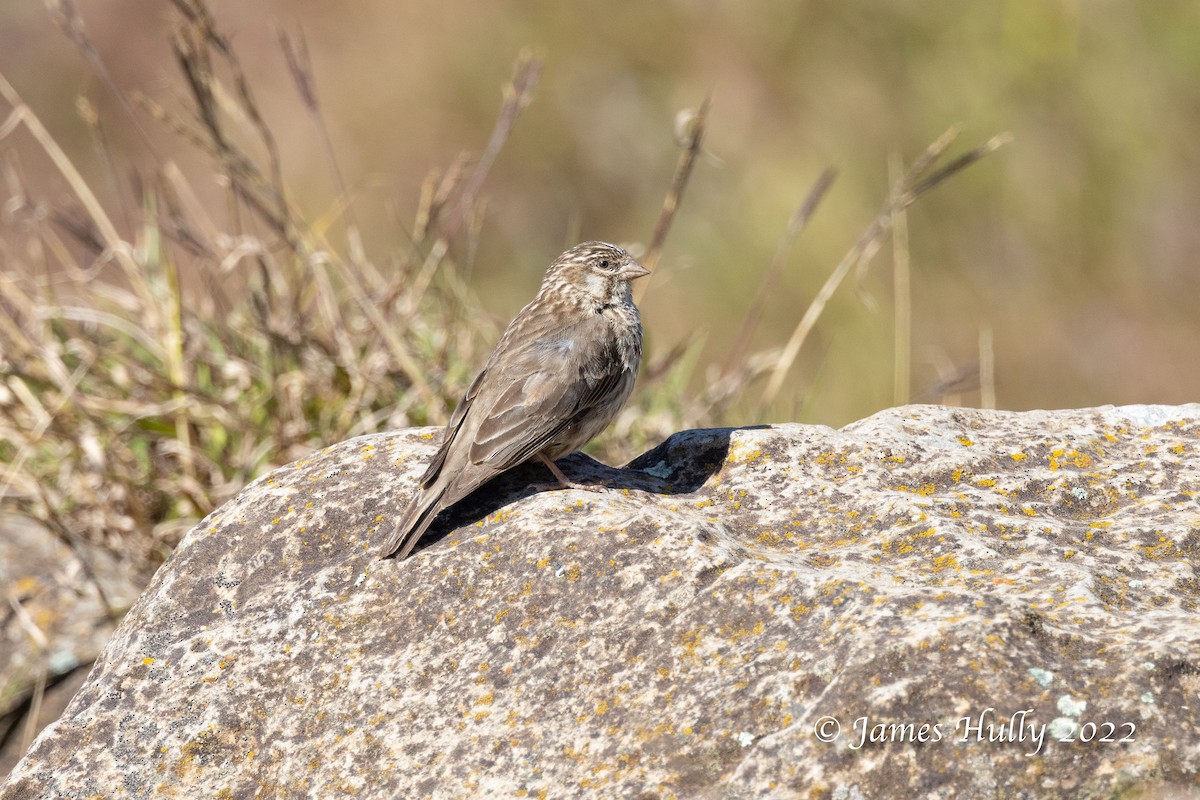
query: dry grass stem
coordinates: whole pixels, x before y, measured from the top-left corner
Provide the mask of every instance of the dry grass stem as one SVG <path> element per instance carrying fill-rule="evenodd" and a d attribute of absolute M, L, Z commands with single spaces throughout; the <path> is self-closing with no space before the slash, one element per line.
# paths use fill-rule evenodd
<path fill-rule="evenodd" d="M 728 375 L 741 365 L 763 311 L 781 275 L 794 242 L 805 228 L 836 177 L 836 170 L 827 167 L 818 177 L 790 219 L 786 232 L 778 244 L 769 267 L 761 279 L 755 296 L 743 317 L 741 327 L 736 335 L 722 370 L 722 375 Z"/>
<path fill-rule="evenodd" d="M 893 367 L 893 404 L 899 406 L 909 404 L 911 381 L 911 280 L 910 257 L 906 209 L 898 207 L 893 213 L 892 223 L 893 263 Z M 902 173 L 903 166 L 898 153 L 893 152 L 889 160 L 889 172 L 894 186 Z"/>
<path fill-rule="evenodd" d="M 906 208 L 924 194 L 963 169 L 1006 144 L 1012 138 L 1007 134 L 998 135 L 927 176 L 921 177 L 941 156 L 957 136 L 957 129 L 952 128 L 931 144 L 894 185 L 889 199 L 856 243 L 836 267 L 812 301 L 781 352 L 759 401 L 758 414 L 759 419 L 777 397 L 785 379 L 801 348 L 834 293 L 855 265 L 867 266 L 879 248 L 897 212 Z"/>
<path fill-rule="evenodd" d="M 663 205 L 643 259 L 643 265 L 653 273 L 661 256 L 662 249 L 698 156 L 701 152 L 711 101 L 711 95 L 703 100 L 693 116 L 688 119 L 681 137 L 682 150 L 668 191 L 664 199 Z M 652 279 L 653 274 L 639 282 L 634 295 L 639 299 L 644 296 Z"/>

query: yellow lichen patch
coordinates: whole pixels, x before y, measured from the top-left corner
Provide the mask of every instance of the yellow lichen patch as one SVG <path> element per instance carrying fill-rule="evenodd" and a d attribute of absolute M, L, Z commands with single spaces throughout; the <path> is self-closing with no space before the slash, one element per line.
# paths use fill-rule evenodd
<path fill-rule="evenodd" d="M 959 571 L 959 566 L 956 557 L 952 554 L 946 554 L 934 557 L 932 561 L 932 568 L 934 572 L 940 572 L 948 570 L 955 571 Z"/>
<path fill-rule="evenodd" d="M 1021 453 L 1011 453 L 1010 458 L 1015 461 L 1019 462 L 1028 458 L 1027 454 Z"/>
<path fill-rule="evenodd" d="M 1069 450 L 1063 448 L 1059 448 L 1051 452 L 1049 459 L 1049 468 L 1056 471 L 1064 466 L 1074 466 L 1080 468 L 1085 468 L 1091 466 L 1093 461 L 1091 456 L 1073 449 Z"/>
<path fill-rule="evenodd" d="M 970 447 L 974 445 L 974 442 L 968 437 L 964 435 L 960 435 L 956 438 L 958 442 L 965 447 Z"/>
<path fill-rule="evenodd" d="M 932 495 L 936 490 L 935 484 L 931 483 L 925 483 L 916 489 L 914 493 L 924 496 Z"/>
<path fill-rule="evenodd" d="M 142 662 L 143 665 L 150 665 L 154 663 L 155 659 L 151 657 L 145 657 Z"/>
<path fill-rule="evenodd" d="M 990 488 L 996 486 L 996 480 L 989 478 L 981 478 L 973 482 L 975 485 L 981 488 Z"/>
<path fill-rule="evenodd" d="M 692 629 L 682 633 L 679 638 L 680 645 L 683 647 L 685 654 L 694 657 L 698 657 L 697 650 L 702 640 L 703 634 L 700 629 Z"/>
<path fill-rule="evenodd" d="M 504 609 L 498 612 L 497 612 L 494 618 L 494 624 L 498 623 L 506 617 L 511 613 L 511 609 Z"/>
<path fill-rule="evenodd" d="M 1065 550 L 1062 556 L 1063 560 L 1069 560 L 1074 557 L 1078 552 L 1074 550 Z"/>
<path fill-rule="evenodd" d="M 1136 548 L 1144 557 L 1155 560 L 1161 560 L 1179 558 L 1183 553 L 1176 544 L 1160 536 L 1158 545 L 1138 545 Z"/>
<path fill-rule="evenodd" d="M 695 508 L 703 508 L 708 507 L 713 505 L 713 500 L 710 498 L 705 498 L 695 503 Z"/>
<path fill-rule="evenodd" d="M 1037 512 L 1033 508 L 1029 507 L 1022 507 L 1021 512 L 1029 516 L 1037 516 Z"/>
<path fill-rule="evenodd" d="M 1182 455 L 1186 450 L 1186 446 L 1182 443 L 1176 445 L 1169 448 L 1168 447 L 1169 451 L 1178 455 Z"/>
<path fill-rule="evenodd" d="M 759 533 L 756 539 L 759 543 L 772 546 L 778 546 L 785 540 L 778 533 L 768 530 L 764 530 Z"/>
<path fill-rule="evenodd" d="M 828 467 L 837 464 L 846 462 L 845 454 L 840 454 L 830 451 L 819 455 L 814 459 L 815 463 L 821 466 Z"/>
<path fill-rule="evenodd" d="M 893 537 L 889 539 L 884 539 L 880 546 L 883 551 L 888 552 L 894 547 L 898 554 L 905 554 L 913 551 L 918 540 L 932 537 L 937 533 L 936 528 L 931 527 L 922 531 L 906 535 Z"/>
<path fill-rule="evenodd" d="M 828 553 L 813 553 L 808 559 L 809 563 L 813 566 L 820 569 L 825 569 L 836 565 L 840 560 L 838 556 Z"/>
<path fill-rule="evenodd" d="M 737 444 L 734 445 L 727 459 L 728 463 L 751 463 L 759 459 L 763 458 L 763 453 L 760 449 L 752 450 L 745 450 Z"/>

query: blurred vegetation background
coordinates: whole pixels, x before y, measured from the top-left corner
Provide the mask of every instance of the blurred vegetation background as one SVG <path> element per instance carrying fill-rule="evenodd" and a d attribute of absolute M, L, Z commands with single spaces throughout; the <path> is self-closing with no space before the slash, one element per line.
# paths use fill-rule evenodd
<path fill-rule="evenodd" d="M 986 4 L 850 2 L 458 3 L 183 0 L 13 0 L 0 6 L 0 512 L 0 538 L 34 520 L 77 567 L 34 579 L 5 558 L 6 636 L 33 654 L 0 664 L 0 751 L 15 738 L 16 720 L 36 706 L 46 685 L 95 654 L 94 642 L 63 659 L 54 649 L 63 581 L 97 597 L 100 618 L 114 621 L 189 525 L 269 468 L 361 432 L 442 422 L 505 323 L 533 295 L 545 267 L 565 246 L 590 238 L 647 246 L 699 106 L 711 96 L 700 156 L 641 302 L 648 356 L 631 406 L 590 452 L 619 463 L 683 426 L 799 421 L 839 426 L 904 400 L 1020 408 L 1187 402 L 1200 398 L 1200 224 L 1200 4 L 1015 0 Z M 830 274 L 880 212 L 900 171 L 953 124 L 962 128 L 948 158 L 1006 131 L 1013 142 L 919 198 L 865 271 L 854 273 L 828 301 L 776 396 L 766 396 L 767 374 Z M 798 239 L 782 248 L 791 218 L 821 172 L 832 166 L 838 177 Z M 750 328 L 750 345 L 735 354 L 734 338 Z"/>
<path fill-rule="evenodd" d="M 196 518 L 264 469 L 355 432 L 442 421 L 500 327 L 533 293 L 543 268 L 564 246 L 589 237 L 645 245 L 659 214 L 690 112 L 711 95 L 704 146 L 642 305 L 650 360 L 633 408 L 594 452 L 620 461 L 681 425 L 802 421 L 841 425 L 904 399 L 1022 408 L 1195 400 L 1200 393 L 1197 244 L 1200 240 L 1200 6 L 1016 1 L 993 4 L 765 3 L 752 9 L 726 2 L 422 4 L 145 0 L 6 3 L 0 10 L 0 72 L 5 78 L 3 269 L 9 316 L 0 404 L 7 412 L 5 503 L 50 517 L 82 502 L 75 480 L 91 486 L 103 507 L 114 483 L 127 483 L 125 530 Z M 777 396 L 763 398 L 763 365 L 770 365 L 834 266 L 878 212 L 898 168 L 955 123 L 967 146 L 1008 130 L 1015 142 L 920 200 L 907 214 L 901 259 L 908 265 L 911 300 L 894 307 L 893 250 L 887 247 L 828 303 Z M 795 209 L 820 171 L 832 165 L 839 176 L 800 238 L 782 254 L 782 271 L 754 318 L 751 353 L 726 362 Z M 478 167 L 523 51 L 539 59 L 541 77 L 485 172 Z M 897 386 L 893 366 L 907 352 L 912 364 Z M 84 538 L 105 539 L 104 512 Z M 703 393 L 730 372 L 719 399 Z M 898 334 L 895 316 L 910 317 L 911 334 Z"/>

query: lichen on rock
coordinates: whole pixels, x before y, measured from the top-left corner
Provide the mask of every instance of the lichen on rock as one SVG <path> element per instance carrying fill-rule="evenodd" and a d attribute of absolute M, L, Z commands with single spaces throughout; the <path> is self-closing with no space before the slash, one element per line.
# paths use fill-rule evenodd
<path fill-rule="evenodd" d="M 1196 789 L 1200 765 L 1200 405 L 1013 413 L 917 406 L 889 410 L 839 430 L 798 424 L 681 432 L 619 471 L 575 455 L 564 464 L 572 478 L 605 481 L 606 493 L 531 490 L 545 476 L 537 466 L 513 471 L 442 516 L 414 558 L 379 562 L 376 554 L 437 443 L 422 429 L 379 434 L 344 442 L 266 475 L 191 531 L 130 612 L 62 718 L 43 733 L 0 792 L 0 797 L 361 797 L 917 797 L 1107 796 Z"/>

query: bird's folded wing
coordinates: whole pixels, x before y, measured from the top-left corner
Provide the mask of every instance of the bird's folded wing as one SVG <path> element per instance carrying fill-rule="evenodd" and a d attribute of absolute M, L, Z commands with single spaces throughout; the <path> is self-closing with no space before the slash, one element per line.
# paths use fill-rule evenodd
<path fill-rule="evenodd" d="M 485 407 L 477 403 L 470 413 L 486 414 L 476 432 L 470 453 L 470 462 L 504 470 L 524 462 L 546 447 L 562 431 L 605 399 L 619 382 L 624 368 L 613 352 L 610 338 L 587 331 L 567 330 L 558 335 L 541 339 L 510 360 L 500 373 L 489 374 L 484 392 L 492 402 Z"/>

